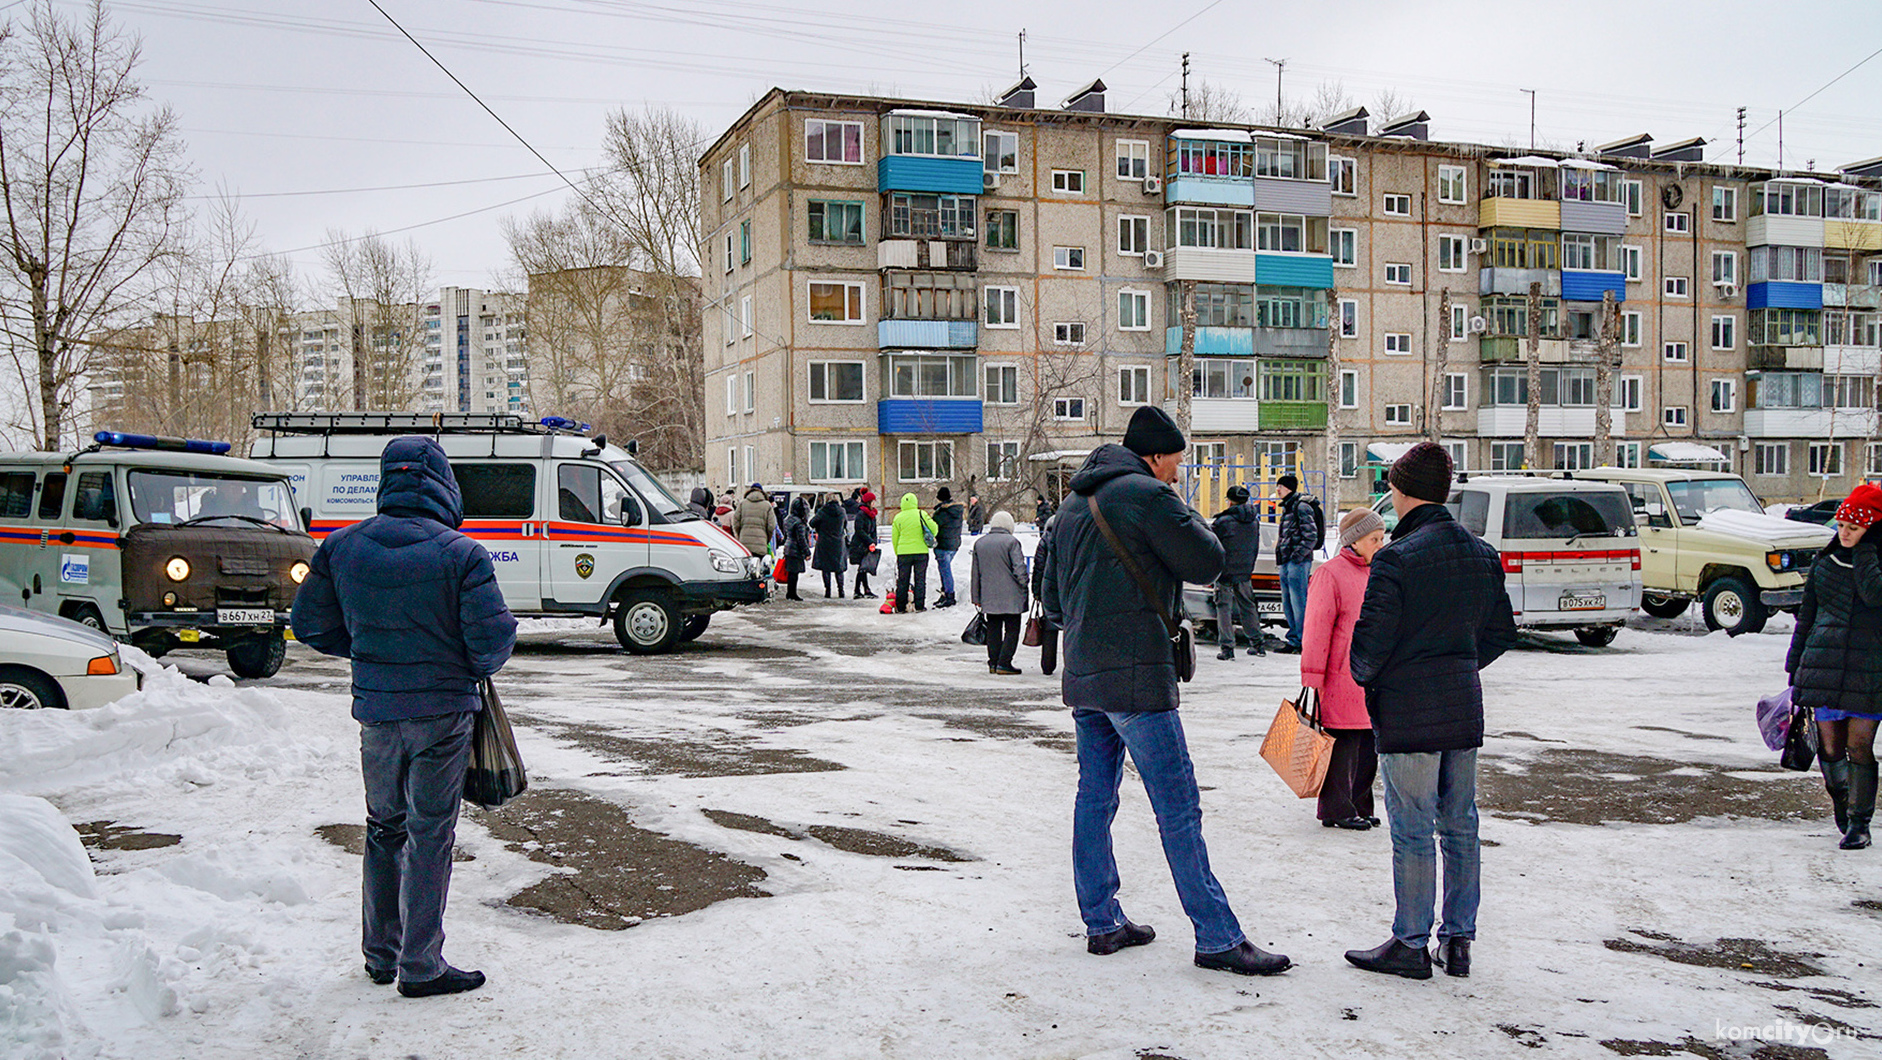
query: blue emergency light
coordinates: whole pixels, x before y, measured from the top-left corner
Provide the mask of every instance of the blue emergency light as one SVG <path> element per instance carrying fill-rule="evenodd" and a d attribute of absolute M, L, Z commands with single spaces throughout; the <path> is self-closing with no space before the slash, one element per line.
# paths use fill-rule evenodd
<path fill-rule="evenodd" d="M 232 444 L 228 442 L 177 438 L 106 431 L 97 431 L 93 437 L 95 443 L 104 446 L 217 455 L 228 454 Z"/>
<path fill-rule="evenodd" d="M 551 430 L 558 430 L 580 432 L 585 433 L 591 429 L 589 424 L 578 422 L 569 418 L 557 416 L 546 416 L 539 421 L 542 426 Z"/>

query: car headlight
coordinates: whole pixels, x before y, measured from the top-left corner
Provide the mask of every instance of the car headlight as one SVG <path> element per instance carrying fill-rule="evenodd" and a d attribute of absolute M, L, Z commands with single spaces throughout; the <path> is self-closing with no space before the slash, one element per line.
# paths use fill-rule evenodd
<path fill-rule="evenodd" d="M 736 574 L 743 573 L 746 565 L 739 558 L 723 551 L 713 550 L 709 552 L 710 563 L 717 572 Z"/>
<path fill-rule="evenodd" d="M 1771 551 L 1766 554 L 1767 565 L 1774 571 L 1782 571 L 1789 570 L 1794 564 L 1793 554 L 1787 551 Z"/>
<path fill-rule="evenodd" d="M 164 568 L 165 573 L 171 580 L 180 582 L 188 578 L 191 568 L 187 560 L 179 556 L 169 559 Z"/>
<path fill-rule="evenodd" d="M 290 568 L 289 574 L 291 579 L 297 584 L 303 583 L 310 570 L 309 566 L 306 562 L 297 561 Z"/>

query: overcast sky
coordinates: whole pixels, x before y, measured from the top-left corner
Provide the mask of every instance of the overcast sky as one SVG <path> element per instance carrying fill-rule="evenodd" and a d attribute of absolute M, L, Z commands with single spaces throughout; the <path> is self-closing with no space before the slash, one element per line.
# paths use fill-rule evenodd
<path fill-rule="evenodd" d="M 1336 80 L 1361 104 L 1390 87 L 1433 114 L 1433 138 L 1528 145 L 1529 87 L 1537 90 L 1538 139 L 1565 149 L 1650 131 L 1662 144 L 1698 135 L 1712 140 L 1708 160 L 1735 156 L 1735 107 L 1747 107 L 1746 162 L 1771 166 L 1777 159 L 1776 112 L 1784 108 L 1784 162 L 1826 169 L 1882 154 L 1882 56 L 1822 87 L 1882 47 L 1882 5 L 1872 0 L 1820 0 L 1792 6 L 1767 0 L 1578 0 L 1574 3 L 1349 0 L 1277 4 L 1230 0 L 1060 0 L 1048 3 L 893 4 L 813 0 L 802 6 L 736 0 L 380 0 L 380 4 L 550 160 L 570 174 L 597 162 L 605 115 L 615 107 L 669 106 L 701 122 L 707 142 L 771 86 L 972 101 L 1016 80 L 1018 31 L 1027 30 L 1026 61 L 1046 106 L 1098 75 L 1109 84 L 1112 111 L 1165 114 L 1185 49 L 1193 74 L 1271 107 L 1276 71 L 1263 58 L 1286 59 L 1284 89 L 1291 98 Z M 487 287 L 506 263 L 499 218 L 558 206 L 569 192 L 364 0 L 124 0 L 109 6 L 145 43 L 143 76 L 153 97 L 176 108 L 206 194 L 220 184 L 239 193 L 268 250 L 289 251 L 312 273 L 328 228 L 407 230 L 434 259 L 440 284 Z M 387 191 L 346 190 L 444 182 L 451 185 Z"/>

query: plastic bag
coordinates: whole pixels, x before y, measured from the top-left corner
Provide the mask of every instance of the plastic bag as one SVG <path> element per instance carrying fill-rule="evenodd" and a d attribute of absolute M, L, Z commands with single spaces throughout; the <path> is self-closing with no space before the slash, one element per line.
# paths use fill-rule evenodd
<path fill-rule="evenodd" d="M 496 808 L 528 789 L 527 776 L 506 714 L 492 682 L 485 678 L 481 687 L 483 706 L 476 716 L 472 737 L 470 761 L 465 778 L 464 799 L 485 808 Z"/>
<path fill-rule="evenodd" d="M 1791 689 L 1787 687 L 1778 694 L 1762 698 L 1756 706 L 1756 720 L 1762 739 L 1769 750 L 1778 751 L 1783 749 L 1789 728 L 1792 708 Z"/>

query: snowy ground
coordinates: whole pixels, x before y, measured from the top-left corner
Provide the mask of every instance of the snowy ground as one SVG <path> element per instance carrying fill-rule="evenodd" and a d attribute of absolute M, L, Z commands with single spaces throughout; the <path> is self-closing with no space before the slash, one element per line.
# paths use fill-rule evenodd
<path fill-rule="evenodd" d="M 1882 958 L 1882 851 L 1839 852 L 1816 777 L 1782 773 L 1756 736 L 1751 705 L 1779 687 L 1788 620 L 1735 642 L 1681 620 L 1640 620 L 1609 649 L 1588 651 L 1565 638 L 1536 638 L 1487 672 L 1489 731 L 1483 766 L 1484 902 L 1473 978 L 1419 983 L 1369 976 L 1345 965 L 1341 951 L 1384 941 L 1391 916 L 1388 836 L 1322 829 L 1255 754 L 1276 704 L 1299 684 L 1290 657 L 1205 659 L 1183 702 L 1214 864 L 1252 940 L 1298 963 L 1286 976 L 1258 981 L 1198 970 L 1141 789 L 1128 783 L 1116 830 L 1127 912 L 1161 932 L 1155 945 L 1100 959 L 1085 954 L 1069 881 L 1070 719 L 1031 650 L 1021 649 L 1022 677 L 997 679 L 957 636 L 969 609 L 882 617 L 872 601 L 807 600 L 718 617 L 701 640 L 669 658 L 629 658 L 584 622 L 534 622 L 502 681 L 537 790 L 503 811 L 461 825 L 446 956 L 491 975 L 486 989 L 456 998 L 407 1002 L 362 975 L 357 944 L 359 859 L 316 830 L 362 819 L 356 728 L 347 716 L 346 669 L 296 646 L 276 679 L 231 687 L 209 655 L 181 655 L 140 694 L 101 712 L 0 715 L 0 1055 L 38 1058 L 469 1057 L 1149 1057 L 1531 1055 L 1882 1056 L 1875 963 Z M 1733 1030 L 1818 1036 L 1790 1052 L 1730 1041 Z"/>

